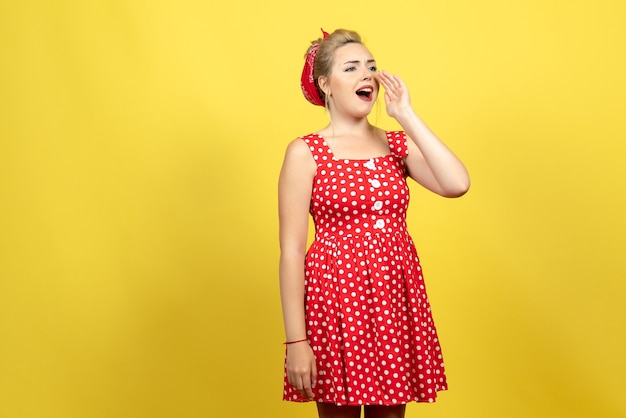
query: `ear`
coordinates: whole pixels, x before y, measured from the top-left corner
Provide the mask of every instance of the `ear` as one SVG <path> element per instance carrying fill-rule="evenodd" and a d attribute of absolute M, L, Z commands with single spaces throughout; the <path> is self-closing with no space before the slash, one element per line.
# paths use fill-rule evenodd
<path fill-rule="evenodd" d="M 328 77 L 324 76 L 320 76 L 318 79 L 318 84 L 320 88 L 324 93 L 325 95 L 329 96 L 328 79 Z"/>

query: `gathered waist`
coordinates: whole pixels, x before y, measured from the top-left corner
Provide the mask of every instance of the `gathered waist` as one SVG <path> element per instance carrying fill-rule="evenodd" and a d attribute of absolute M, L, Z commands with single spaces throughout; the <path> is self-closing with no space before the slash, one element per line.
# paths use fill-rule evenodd
<path fill-rule="evenodd" d="M 317 244 L 315 243 L 326 245 L 336 245 L 340 243 L 359 241 L 360 242 L 370 242 L 380 240 L 403 240 L 412 243 L 412 239 L 407 230 L 402 229 L 400 230 L 396 230 L 392 232 L 380 231 L 369 231 L 359 234 L 350 234 L 334 235 L 328 234 L 320 235 L 316 234 L 312 245 Z"/>
<path fill-rule="evenodd" d="M 412 265 L 419 265 L 419 259 L 412 239 L 405 229 L 396 230 L 392 232 L 375 232 L 356 235 L 333 235 L 317 236 L 307 251 L 306 262 L 307 268 L 314 268 L 321 265 L 324 270 L 328 266 L 333 266 L 339 268 L 338 272 L 340 273 L 350 266 L 372 270 L 385 270 L 396 271 L 392 265 L 405 265 L 408 271 L 413 269 Z M 382 275 L 387 276 L 388 272 Z"/>

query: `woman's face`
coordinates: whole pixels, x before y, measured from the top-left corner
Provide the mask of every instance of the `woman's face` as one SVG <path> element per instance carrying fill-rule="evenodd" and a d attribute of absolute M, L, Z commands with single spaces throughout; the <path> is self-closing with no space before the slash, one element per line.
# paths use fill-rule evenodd
<path fill-rule="evenodd" d="M 350 43 L 338 48 L 335 52 L 330 78 L 322 80 L 320 76 L 321 86 L 329 98 L 331 110 L 345 112 L 361 116 L 369 114 L 378 95 L 379 85 L 376 75 L 376 63 L 371 54 L 366 47 L 358 43 Z"/>

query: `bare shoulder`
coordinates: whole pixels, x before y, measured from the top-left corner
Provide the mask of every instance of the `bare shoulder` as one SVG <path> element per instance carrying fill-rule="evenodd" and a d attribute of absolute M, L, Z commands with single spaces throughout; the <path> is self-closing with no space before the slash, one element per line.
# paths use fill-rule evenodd
<path fill-rule="evenodd" d="M 284 164 L 294 167 L 298 167 L 312 171 L 316 171 L 316 164 L 308 144 L 300 137 L 299 137 L 292 140 L 288 145 L 285 153 Z"/>
<path fill-rule="evenodd" d="M 308 144 L 300 137 L 298 137 L 289 142 L 286 152 L 288 154 L 293 154 L 301 157 L 308 156 L 312 157 Z"/>

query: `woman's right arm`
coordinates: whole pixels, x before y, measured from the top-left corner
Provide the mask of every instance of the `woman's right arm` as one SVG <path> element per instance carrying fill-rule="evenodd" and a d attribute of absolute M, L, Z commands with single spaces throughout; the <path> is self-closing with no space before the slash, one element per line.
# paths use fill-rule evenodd
<path fill-rule="evenodd" d="M 280 254 L 279 277 L 285 335 L 287 342 L 307 339 L 305 320 L 304 297 L 304 268 L 308 230 L 308 220 L 313 180 L 316 169 L 316 164 L 306 143 L 300 139 L 296 139 L 288 145 L 279 179 L 279 226 Z M 287 345 L 287 357 L 286 361 L 288 380 L 305 398 L 313 399 L 312 389 L 315 384 L 316 376 L 315 358 L 312 350 L 307 341 Z"/>

